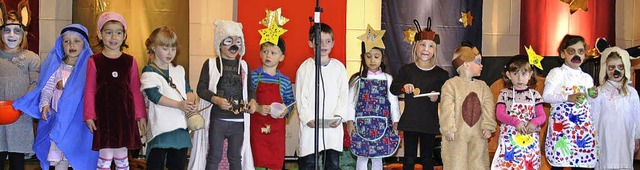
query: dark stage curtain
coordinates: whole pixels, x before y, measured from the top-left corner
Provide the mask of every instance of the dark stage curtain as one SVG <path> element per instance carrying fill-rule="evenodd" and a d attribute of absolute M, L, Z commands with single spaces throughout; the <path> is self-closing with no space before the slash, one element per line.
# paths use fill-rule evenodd
<path fill-rule="evenodd" d="M 414 62 L 411 56 L 411 45 L 405 41 L 403 31 L 409 28 L 415 29 L 412 19 L 417 19 L 423 28 L 427 26 L 427 17 L 432 17 L 432 29 L 440 35 L 441 43 L 437 48 L 438 67 L 439 66 L 450 72 L 451 76 L 453 72 L 451 64 L 453 50 L 459 46 L 462 41 L 466 40 L 470 41 L 480 49 L 482 49 L 482 0 L 468 0 L 456 1 L 434 0 L 382 0 L 382 10 L 381 25 L 382 29 L 387 30 L 383 38 L 386 48 L 386 53 L 388 57 L 388 72 L 393 75 L 397 74 L 400 67 L 405 64 Z M 473 17 L 472 26 L 465 27 L 458 21 L 461 17 L 461 11 L 465 12 L 470 10 Z"/>

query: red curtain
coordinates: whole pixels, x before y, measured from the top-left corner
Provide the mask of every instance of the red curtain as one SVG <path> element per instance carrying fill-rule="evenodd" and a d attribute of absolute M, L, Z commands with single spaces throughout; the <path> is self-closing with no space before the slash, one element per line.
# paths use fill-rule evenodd
<path fill-rule="evenodd" d="M 538 54 L 545 56 L 558 56 L 557 48 L 564 35 L 569 34 L 579 35 L 584 37 L 587 43 L 589 49 L 593 48 L 596 38 L 600 37 L 604 37 L 611 43 L 615 43 L 615 1 L 606 1 L 588 0 L 588 11 L 578 10 L 574 14 L 570 14 L 569 9 L 569 4 L 564 3 L 559 0 L 521 0 L 520 47 L 531 45 Z M 520 54 L 526 54 L 524 48 L 520 48 Z"/>
<path fill-rule="evenodd" d="M 253 70 L 262 65 L 259 56 L 259 44 L 261 37 L 257 30 L 266 28 L 258 22 L 265 18 L 265 9 L 274 10 L 278 8 L 282 8 L 282 15 L 291 20 L 282 27 L 288 31 L 282 35 L 285 41 L 286 46 L 285 59 L 278 67 L 282 73 L 289 77 L 293 81 L 295 81 L 295 74 L 300 64 L 305 60 L 313 56 L 313 51 L 308 44 L 308 33 L 309 29 L 312 24 L 309 20 L 309 17 L 313 16 L 316 2 L 311 0 L 238 0 L 238 21 L 242 23 L 246 44 L 246 53 L 244 58 Z M 323 0 L 320 4 L 324 11 L 321 15 L 321 22 L 326 23 L 333 28 L 335 42 L 330 57 L 338 59 L 344 64 L 346 59 L 345 43 L 346 39 L 346 0 L 333 0 L 329 1 Z"/>

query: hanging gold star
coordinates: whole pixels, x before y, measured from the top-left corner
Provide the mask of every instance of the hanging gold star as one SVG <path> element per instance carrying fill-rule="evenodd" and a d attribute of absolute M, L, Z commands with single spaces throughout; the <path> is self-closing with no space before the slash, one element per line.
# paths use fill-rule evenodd
<path fill-rule="evenodd" d="M 470 10 L 466 12 L 461 12 L 461 17 L 458 21 L 462 23 L 464 27 L 472 26 L 473 17 Z"/>
<path fill-rule="evenodd" d="M 559 0 L 562 2 L 569 4 L 570 12 L 570 14 L 572 14 L 581 9 L 586 12 L 588 9 L 588 0 Z"/>
<path fill-rule="evenodd" d="M 284 29 L 276 24 L 271 24 L 271 25 L 264 29 L 258 30 L 260 34 L 262 37 L 259 44 L 262 44 L 266 42 L 270 42 L 276 45 L 278 44 L 278 40 L 279 36 L 283 34 L 289 30 Z"/>
<path fill-rule="evenodd" d="M 541 62 L 544 57 L 541 56 L 537 54 L 536 53 L 531 46 L 527 47 L 525 45 L 525 49 L 527 53 L 528 57 L 529 63 L 537 67 L 542 70 L 543 70 L 543 68 L 541 64 Z"/>
<path fill-rule="evenodd" d="M 382 38 L 386 31 L 387 30 L 375 30 L 369 25 L 368 24 L 366 32 L 358 37 L 358 39 L 362 40 L 365 44 L 365 49 L 367 52 L 376 47 L 384 49 L 385 47 L 384 42 L 383 44 Z"/>
<path fill-rule="evenodd" d="M 587 51 L 587 56 L 593 56 L 593 58 L 597 58 L 600 57 L 600 53 L 598 52 L 597 47 L 596 49 L 595 47 Z"/>
<path fill-rule="evenodd" d="M 273 11 L 266 9 L 266 17 L 262 19 L 259 23 L 260 24 L 264 25 L 265 27 L 269 27 L 270 25 L 274 23 L 281 27 L 289 21 L 289 19 L 282 16 L 282 13 L 281 8 L 279 8 Z"/>
<path fill-rule="evenodd" d="M 405 36 L 404 39 L 404 41 L 409 42 L 410 44 L 414 44 L 413 43 L 415 39 L 415 35 L 417 32 L 418 31 L 411 28 L 406 29 L 408 30 L 403 31 Z"/>

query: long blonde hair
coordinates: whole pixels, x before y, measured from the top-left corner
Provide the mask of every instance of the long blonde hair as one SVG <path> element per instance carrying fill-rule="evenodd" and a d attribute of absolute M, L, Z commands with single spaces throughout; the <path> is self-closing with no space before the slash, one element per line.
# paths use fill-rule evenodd
<path fill-rule="evenodd" d="M 172 28 L 166 26 L 163 26 L 156 28 L 146 40 L 145 45 L 147 49 L 147 54 L 149 54 L 149 61 L 147 62 L 151 63 L 154 59 L 155 61 L 155 54 L 152 48 L 155 47 L 167 46 L 172 47 L 177 47 L 178 45 L 178 41 L 177 36 L 175 32 Z M 176 59 L 174 58 L 175 59 L 170 62 L 175 66 L 176 64 Z M 177 59 L 177 54 L 176 57 Z"/>

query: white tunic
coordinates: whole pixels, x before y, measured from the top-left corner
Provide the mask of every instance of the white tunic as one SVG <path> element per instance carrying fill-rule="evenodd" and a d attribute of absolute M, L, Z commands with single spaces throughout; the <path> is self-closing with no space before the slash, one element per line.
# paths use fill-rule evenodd
<path fill-rule="evenodd" d="M 148 123 L 149 131 L 147 131 L 147 142 L 151 141 L 157 136 L 163 133 L 169 132 L 180 128 L 185 129 L 187 128 L 187 120 L 183 111 L 179 109 L 161 105 L 148 101 Z M 184 78 L 185 76 L 185 71 L 183 67 L 179 65 L 175 66 L 169 65 L 169 77 L 171 77 L 178 90 L 172 88 L 164 77 L 157 72 L 160 70 L 154 70 L 154 72 L 144 72 L 141 76 L 141 90 L 143 93 L 145 89 L 154 88 L 158 88 L 158 90 L 163 96 L 173 100 L 180 101 L 187 98 L 185 90 L 186 83 Z"/>
<path fill-rule="evenodd" d="M 298 152 L 300 157 L 306 156 L 314 153 L 314 128 L 311 128 L 306 124 L 315 118 L 315 61 L 311 58 L 304 61 L 297 70 L 296 79 L 295 97 L 300 121 L 300 144 Z M 320 119 L 327 118 L 332 118 L 336 116 L 342 117 L 344 122 L 347 115 L 348 83 L 345 66 L 339 61 L 332 58 L 327 66 L 322 66 L 322 77 L 319 96 L 320 108 Z M 344 133 L 342 123 L 338 127 L 334 128 L 329 127 L 321 129 L 319 133 L 319 152 L 327 149 L 331 149 L 342 152 L 343 148 L 343 137 Z"/>
<path fill-rule="evenodd" d="M 621 84 L 608 81 L 599 87 L 599 95 L 592 103 L 592 111 L 598 113 L 599 119 L 597 123 L 598 133 L 598 139 L 600 150 L 600 154 L 598 163 L 595 169 L 633 169 L 634 140 L 640 139 L 640 104 L 637 92 L 633 87 L 627 85 L 628 92 L 626 96 L 619 94 L 617 88 Z"/>

